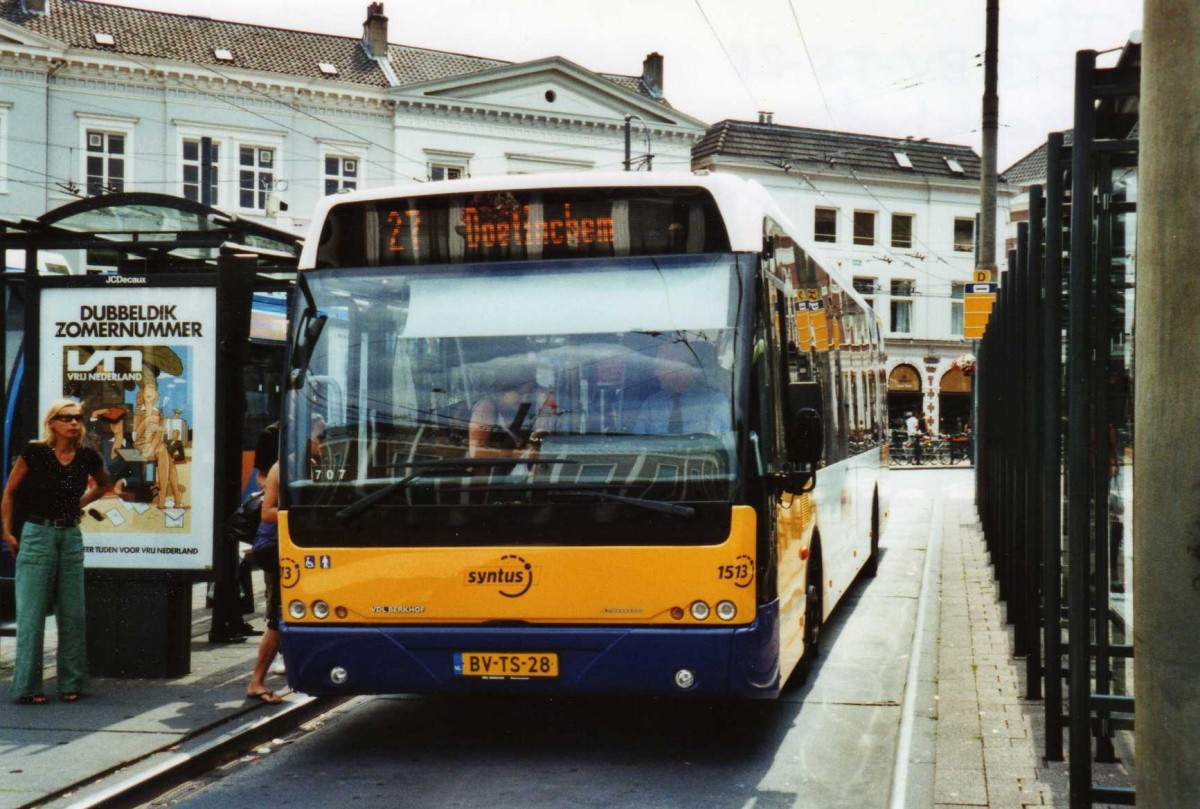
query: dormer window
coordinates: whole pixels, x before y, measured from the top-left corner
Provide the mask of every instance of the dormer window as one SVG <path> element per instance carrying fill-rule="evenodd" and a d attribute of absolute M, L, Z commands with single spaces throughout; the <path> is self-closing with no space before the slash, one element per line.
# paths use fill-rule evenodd
<path fill-rule="evenodd" d="M 97 44 L 111 46 L 115 44 L 115 40 L 113 35 L 109 33 L 97 32 L 94 35 L 94 39 Z"/>
<path fill-rule="evenodd" d="M 333 63 L 327 62 L 319 62 L 318 67 L 321 72 L 326 75 L 338 75 L 339 71 L 337 67 Z"/>
<path fill-rule="evenodd" d="M 908 155 L 902 151 L 897 151 L 893 153 L 895 161 L 899 167 L 906 169 L 913 169 L 913 165 Z"/>
<path fill-rule="evenodd" d="M 213 51 L 214 57 L 218 60 L 232 62 L 234 58 L 232 53 L 229 49 L 221 48 L 214 48 Z"/>
<path fill-rule="evenodd" d="M 944 157 L 945 162 L 952 173 L 959 174 L 966 174 L 961 164 L 956 159 L 948 157 Z"/>

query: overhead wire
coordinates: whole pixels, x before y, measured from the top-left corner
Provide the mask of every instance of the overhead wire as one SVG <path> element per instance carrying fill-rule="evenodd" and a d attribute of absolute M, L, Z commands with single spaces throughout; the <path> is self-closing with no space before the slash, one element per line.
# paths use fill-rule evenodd
<path fill-rule="evenodd" d="M 715 27 L 704 10 L 699 0 L 694 0 L 696 6 L 709 28 L 742 86 L 753 104 L 757 107 L 759 104 L 755 95 L 750 89 L 748 85 L 724 44 Z"/>
<path fill-rule="evenodd" d="M 141 67 L 149 73 L 179 84 L 191 90 L 213 98 L 246 114 L 265 120 L 274 125 L 313 141 L 318 140 L 314 135 L 300 130 L 282 121 L 236 103 L 232 100 L 178 77 L 168 75 L 162 70 L 133 58 L 127 54 L 119 54 L 120 57 Z M 415 159 L 405 156 L 386 146 L 375 144 L 384 150 L 415 163 Z M 365 159 L 363 161 L 390 172 L 395 168 Z M 290 109 L 294 107 L 287 103 L 268 94 L 264 94 L 274 102 Z M 424 182 L 425 180 L 409 175 L 404 175 L 416 182 Z M 334 124 L 326 123 L 344 132 L 350 132 Z M 356 139 L 361 139 L 361 134 L 355 134 Z M 255 88 L 251 87 L 255 92 L 262 93 Z"/>
<path fill-rule="evenodd" d="M 245 84 L 251 91 L 287 108 L 318 121 L 338 131 L 348 134 L 357 139 L 362 139 L 361 133 L 350 130 L 340 125 L 319 116 L 295 104 L 277 98 L 263 91 L 251 84 Z M 418 160 L 395 150 L 385 145 L 368 140 L 369 144 L 377 147 L 395 156 L 425 168 L 425 161 Z M 235 81 L 231 77 L 210 66 L 192 62 L 197 66 L 208 70 L 229 81 Z"/>
<path fill-rule="evenodd" d="M 892 261 L 896 261 L 916 273 L 924 273 L 950 285 L 951 289 L 955 283 L 965 282 L 965 279 L 949 275 L 944 275 L 928 267 L 917 267 L 907 259 L 916 257 L 896 253 L 888 244 L 881 243 L 873 245 L 892 257 Z M 770 164 L 783 169 L 786 175 L 798 183 L 804 183 L 828 203 L 830 207 L 840 209 L 844 207 L 833 200 L 802 171 L 793 172 L 794 165 L 784 160 L 785 165 L 772 162 Z M 929 254 L 936 255 L 938 259 L 949 267 L 954 266 L 934 251 L 914 234 L 913 239 L 927 250 Z M 892 213 L 873 192 L 867 189 L 868 193 L 888 215 Z M 950 296 L 928 292 L 919 292 L 918 297 L 954 297 L 952 290 Z"/>
<path fill-rule="evenodd" d="M 835 122 L 835 118 L 832 112 L 821 82 L 813 59 L 805 38 L 799 18 L 794 5 L 794 0 L 788 0 L 789 7 L 808 62 L 821 99 L 827 114 L 831 122 Z"/>
<path fill-rule="evenodd" d="M 125 54 L 119 54 L 126 60 L 161 78 L 168 80 L 248 114 L 253 115 L 288 131 L 312 140 L 317 140 L 316 136 L 290 126 L 285 122 L 245 107 L 221 95 L 178 77 L 169 75 L 155 67 Z M 353 131 L 301 107 L 276 97 L 250 85 L 247 89 L 299 114 L 307 116 L 336 130 L 352 136 L 357 140 L 363 140 L 362 133 Z M 427 164 L 380 143 L 367 139 L 368 144 L 424 168 Z M 390 177 L 396 172 L 395 168 L 358 155 L 361 163 L 378 168 Z M 535 157 L 577 150 L 579 146 L 570 146 L 530 153 Z M 164 163 L 178 156 L 174 153 L 153 153 L 137 152 L 138 160 L 153 156 L 165 158 Z M 210 71 L 232 82 L 237 81 L 233 77 L 209 66 L 194 62 L 188 63 Z M 311 158 L 294 156 L 278 160 L 282 164 L 311 162 Z M 323 182 L 321 178 L 296 180 L 288 178 L 289 184 L 309 185 Z M 169 186 L 179 184 L 170 180 L 156 183 L 139 181 L 139 185 L 154 184 Z M 400 172 L 401 176 L 417 182 L 425 182 L 425 179 Z M 500 155 L 472 160 L 472 164 L 500 158 Z M 685 161 L 658 156 L 659 163 Z M 618 159 L 608 163 L 597 164 L 603 166 L 620 166 L 622 162 Z M 218 181 L 222 184 L 235 182 L 233 178 Z M 103 109 L 97 105 L 88 105 L 84 102 L 85 106 Z M 61 146 L 57 148 L 75 148 Z"/>

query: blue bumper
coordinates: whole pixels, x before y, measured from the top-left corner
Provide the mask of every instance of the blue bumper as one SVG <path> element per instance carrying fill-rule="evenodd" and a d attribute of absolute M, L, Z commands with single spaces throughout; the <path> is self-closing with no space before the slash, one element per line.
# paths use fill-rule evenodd
<path fill-rule="evenodd" d="M 572 627 L 490 626 L 386 627 L 283 625 L 283 644 L 289 687 L 313 695 L 333 695 L 448 692 L 557 695 L 576 694 L 716 695 L 760 698 L 777 696 L 780 690 L 778 601 L 760 607 L 755 622 L 743 627 Z M 559 659 L 559 677 L 489 680 L 455 674 L 454 653 L 461 652 L 555 652 Z M 675 672 L 684 667 L 695 673 L 695 685 L 685 691 L 674 685 Z M 349 676 L 339 687 L 329 679 L 333 667 L 343 667 Z"/>

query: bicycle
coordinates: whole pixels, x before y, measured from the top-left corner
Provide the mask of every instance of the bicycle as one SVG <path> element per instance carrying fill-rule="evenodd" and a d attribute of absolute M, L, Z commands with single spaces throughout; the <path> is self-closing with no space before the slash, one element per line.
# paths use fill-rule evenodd
<path fill-rule="evenodd" d="M 939 437 L 930 439 L 925 449 L 931 462 L 936 465 L 951 465 L 951 445 L 949 441 L 943 437 Z"/>

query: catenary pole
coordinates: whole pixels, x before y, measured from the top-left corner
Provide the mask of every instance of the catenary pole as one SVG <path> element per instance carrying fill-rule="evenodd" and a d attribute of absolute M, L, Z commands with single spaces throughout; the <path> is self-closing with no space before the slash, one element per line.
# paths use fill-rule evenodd
<path fill-rule="evenodd" d="M 1200 6 L 1192 0 L 1145 0 L 1140 122 L 1138 254 L 1136 308 L 1135 475 L 1133 505 L 1133 585 L 1137 600 L 1134 624 L 1136 703 L 1136 786 L 1138 807 L 1200 806 L 1200 769 L 1195 762 L 1200 740 L 1200 650 L 1195 634 L 1200 614 L 1200 445 L 1190 430 L 1200 422 L 1200 402 L 1193 383 L 1200 377 L 1200 330 L 1197 326 L 1197 307 L 1200 296 L 1200 243 L 1193 234 L 1200 211 L 1200 150 L 1196 150 L 1196 122 L 1200 117 L 1200 48 Z"/>
<path fill-rule="evenodd" d="M 996 161 L 999 107 L 997 90 L 998 56 L 999 0 L 988 0 L 986 8 L 986 26 L 984 68 L 985 86 L 982 105 L 982 123 L 980 202 L 980 245 L 977 269 L 996 272 L 996 210 L 997 176 Z"/>

